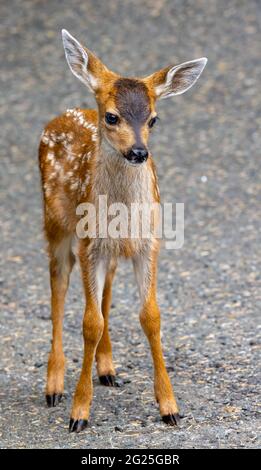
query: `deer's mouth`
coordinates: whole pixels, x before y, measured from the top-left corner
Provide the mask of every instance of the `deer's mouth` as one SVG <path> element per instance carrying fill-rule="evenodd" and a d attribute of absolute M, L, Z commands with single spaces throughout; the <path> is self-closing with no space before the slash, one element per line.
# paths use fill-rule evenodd
<path fill-rule="evenodd" d="M 138 166 L 142 164 L 147 161 L 148 157 L 131 157 L 127 154 L 123 154 L 123 156 L 128 163 L 129 164 L 133 166 Z"/>

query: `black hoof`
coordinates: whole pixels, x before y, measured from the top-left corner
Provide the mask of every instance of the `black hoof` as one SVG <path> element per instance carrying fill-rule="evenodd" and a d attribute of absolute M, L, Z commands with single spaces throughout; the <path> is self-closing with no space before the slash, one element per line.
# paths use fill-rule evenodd
<path fill-rule="evenodd" d="M 113 375 L 104 375 L 99 377 L 100 383 L 105 386 L 115 387 L 119 387 L 119 383 L 116 381 L 116 377 Z"/>
<path fill-rule="evenodd" d="M 162 420 L 165 421 L 163 422 L 170 426 L 178 426 L 180 422 L 180 417 L 178 413 L 174 413 L 176 414 L 171 414 L 162 416 Z"/>
<path fill-rule="evenodd" d="M 69 432 L 74 432 L 78 433 L 85 429 L 86 428 L 88 424 L 88 420 L 82 419 L 78 420 L 74 420 L 73 418 L 70 419 L 69 428 Z"/>
<path fill-rule="evenodd" d="M 48 407 L 53 407 L 57 406 L 60 402 L 62 398 L 63 395 L 61 394 L 55 394 L 51 395 L 46 395 L 46 400 Z"/>

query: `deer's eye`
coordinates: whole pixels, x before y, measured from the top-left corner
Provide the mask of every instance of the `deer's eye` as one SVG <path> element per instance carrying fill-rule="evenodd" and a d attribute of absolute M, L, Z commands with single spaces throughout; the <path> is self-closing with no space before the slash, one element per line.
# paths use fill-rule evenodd
<path fill-rule="evenodd" d="M 159 119 L 156 115 L 155 117 L 151 118 L 149 122 L 148 123 L 149 128 L 152 128 L 155 124 L 158 119 Z"/>
<path fill-rule="evenodd" d="M 105 115 L 105 119 L 106 123 L 110 125 L 114 125 L 118 123 L 119 119 L 118 116 L 108 112 L 106 112 Z"/>

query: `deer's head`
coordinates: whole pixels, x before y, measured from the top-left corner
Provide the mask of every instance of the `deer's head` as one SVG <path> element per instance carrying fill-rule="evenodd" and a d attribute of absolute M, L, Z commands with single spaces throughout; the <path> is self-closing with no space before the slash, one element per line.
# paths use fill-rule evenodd
<path fill-rule="evenodd" d="M 202 58 L 183 63 L 179 65 L 166 67 L 144 78 L 125 78 L 111 71 L 90 51 L 83 46 L 64 29 L 62 33 L 66 59 L 73 74 L 86 85 L 95 96 L 99 112 L 99 125 L 102 137 L 108 145 L 127 159 L 129 163 L 137 165 L 147 160 L 149 154 L 148 143 L 150 132 L 157 120 L 155 105 L 157 99 L 163 99 L 183 93 L 193 86 L 201 74 L 207 62 L 207 58 Z"/>

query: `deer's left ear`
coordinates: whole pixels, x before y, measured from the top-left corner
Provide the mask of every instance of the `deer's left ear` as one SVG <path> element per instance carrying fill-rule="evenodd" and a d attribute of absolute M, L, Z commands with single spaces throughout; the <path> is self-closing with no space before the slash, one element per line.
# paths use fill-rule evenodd
<path fill-rule="evenodd" d="M 145 79 L 154 89 L 155 94 L 158 99 L 164 99 L 172 96 L 181 94 L 185 92 L 194 85 L 194 84 L 200 76 L 207 62 L 207 58 L 203 57 L 192 61 L 182 63 L 182 64 L 172 67 L 168 67 L 156 72 Z"/>

